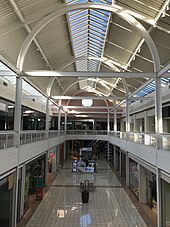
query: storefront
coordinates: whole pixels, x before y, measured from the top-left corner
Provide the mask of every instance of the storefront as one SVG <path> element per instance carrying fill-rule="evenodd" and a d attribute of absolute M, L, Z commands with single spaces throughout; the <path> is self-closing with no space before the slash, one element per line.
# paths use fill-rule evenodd
<path fill-rule="evenodd" d="M 61 167 L 62 168 L 63 168 L 64 162 L 64 143 L 60 144 L 58 148 L 59 154 L 59 164 Z"/>
<path fill-rule="evenodd" d="M 56 153 L 56 147 L 54 147 L 48 150 L 48 173 L 52 173 L 56 172 L 56 164 L 57 160 Z"/>
<path fill-rule="evenodd" d="M 139 164 L 133 160 L 131 159 L 129 159 L 129 185 L 132 190 L 139 199 Z"/>
<path fill-rule="evenodd" d="M 126 177 L 126 154 L 125 153 L 121 151 L 121 175 L 122 177 Z"/>
<path fill-rule="evenodd" d="M 162 223 L 163 221 L 162 226 L 166 227 L 170 226 L 170 184 L 167 182 L 163 180 L 162 181 L 161 183 L 162 187 Z"/>
<path fill-rule="evenodd" d="M 29 200 L 29 196 L 36 193 L 36 182 L 38 177 L 41 177 L 43 180 L 43 186 L 45 186 L 45 155 L 42 156 L 32 161 L 26 165 L 25 180 L 24 198 L 24 213 L 28 210 L 30 201 Z"/>
<path fill-rule="evenodd" d="M 146 189 L 147 197 L 147 204 L 156 214 L 157 212 L 157 199 L 156 184 L 156 175 L 148 170 L 145 170 L 146 180 L 147 182 L 146 183 L 147 191 Z"/>
<path fill-rule="evenodd" d="M 14 173 L 11 174 L 1 180 L 0 181 L 0 226 L 5 227 L 9 227 L 11 226 L 12 218 L 12 207 L 14 192 Z"/>

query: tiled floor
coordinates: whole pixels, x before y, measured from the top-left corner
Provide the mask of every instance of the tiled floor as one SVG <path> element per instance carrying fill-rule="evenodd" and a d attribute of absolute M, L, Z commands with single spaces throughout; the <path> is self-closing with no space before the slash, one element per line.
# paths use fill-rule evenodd
<path fill-rule="evenodd" d="M 27 227 L 35 226 L 48 227 L 52 226 L 71 227 L 108 227 L 143 227 L 147 226 L 141 216 L 116 177 L 113 172 L 105 161 L 98 161 L 98 169 L 97 173 L 93 174 L 71 173 L 71 163 L 67 162 L 63 169 L 59 173 L 48 191 L 27 225 Z M 80 181 L 87 179 L 94 183 L 95 187 L 94 192 L 90 192 L 88 203 L 82 203 L 81 192 L 79 187 Z"/>

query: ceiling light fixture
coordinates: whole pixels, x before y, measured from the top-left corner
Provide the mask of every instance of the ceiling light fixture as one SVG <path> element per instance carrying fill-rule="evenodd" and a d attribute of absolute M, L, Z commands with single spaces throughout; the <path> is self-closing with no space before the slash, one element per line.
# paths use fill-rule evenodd
<path fill-rule="evenodd" d="M 91 99 L 82 99 L 82 104 L 85 108 L 86 107 L 92 106 L 93 102 L 93 100 Z"/>

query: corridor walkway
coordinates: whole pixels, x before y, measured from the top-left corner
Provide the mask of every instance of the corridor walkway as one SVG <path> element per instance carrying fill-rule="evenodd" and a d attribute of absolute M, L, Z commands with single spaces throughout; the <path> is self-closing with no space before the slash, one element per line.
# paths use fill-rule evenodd
<path fill-rule="evenodd" d="M 27 227 L 37 226 L 46 227 L 109 227 L 143 227 L 147 226 L 128 196 L 125 191 L 108 165 L 106 161 L 100 160 L 102 161 L 98 161 L 98 166 L 97 173 L 91 174 L 72 173 L 71 168 L 71 161 L 67 162 L 64 167 L 57 176 L 47 193 L 28 223 Z M 88 204 L 82 203 L 81 192 L 79 186 L 81 181 L 87 179 L 95 184 L 95 188 L 94 192 L 90 192 Z"/>

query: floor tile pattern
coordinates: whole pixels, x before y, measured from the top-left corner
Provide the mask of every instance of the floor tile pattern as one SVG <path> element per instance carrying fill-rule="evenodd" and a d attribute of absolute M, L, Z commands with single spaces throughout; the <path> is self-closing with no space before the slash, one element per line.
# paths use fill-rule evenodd
<path fill-rule="evenodd" d="M 56 226 L 67 227 L 143 227 L 147 226 L 128 196 L 118 180 L 108 165 L 106 161 L 99 161 L 98 166 L 97 173 L 93 174 L 71 173 L 71 162 L 67 162 L 64 167 L 57 176 L 52 185 L 30 220 L 27 225 L 27 227 L 41 226 L 42 227 L 52 227 Z M 86 179 L 94 183 L 95 187 L 94 192 L 90 192 L 89 197 L 89 203 L 82 203 L 81 192 L 79 186 L 80 182 L 86 180 Z"/>

